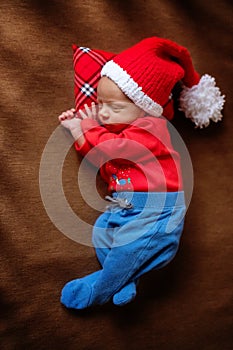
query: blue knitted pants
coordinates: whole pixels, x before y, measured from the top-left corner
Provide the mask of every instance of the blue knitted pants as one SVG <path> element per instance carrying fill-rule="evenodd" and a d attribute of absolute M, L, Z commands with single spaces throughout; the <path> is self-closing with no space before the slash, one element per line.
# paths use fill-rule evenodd
<path fill-rule="evenodd" d="M 95 247 L 97 256 L 102 266 L 102 269 L 86 277 L 68 282 L 63 289 L 61 298 L 61 302 L 67 307 L 81 309 L 92 305 L 105 303 L 123 288 L 132 282 L 137 281 L 139 277 L 151 270 L 161 268 L 170 262 L 177 252 L 183 227 L 185 212 L 185 207 L 184 192 L 178 192 L 159 193 L 155 192 L 148 193 L 138 192 L 120 192 L 112 194 L 116 204 L 111 204 L 107 210 L 97 219 L 93 231 L 93 243 Z M 126 203 L 131 203 L 133 207 L 122 207 L 122 200 Z M 117 203 L 118 200 L 121 205 L 121 208 Z"/>

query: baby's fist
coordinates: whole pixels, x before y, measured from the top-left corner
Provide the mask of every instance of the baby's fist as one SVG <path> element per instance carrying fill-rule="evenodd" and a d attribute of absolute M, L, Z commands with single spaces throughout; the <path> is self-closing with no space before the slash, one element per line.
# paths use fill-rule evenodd
<path fill-rule="evenodd" d="M 61 122 L 65 120 L 69 120 L 74 118 L 75 116 L 75 109 L 73 108 L 71 109 L 70 109 L 66 111 L 65 111 L 61 114 L 58 116 L 59 121 Z"/>

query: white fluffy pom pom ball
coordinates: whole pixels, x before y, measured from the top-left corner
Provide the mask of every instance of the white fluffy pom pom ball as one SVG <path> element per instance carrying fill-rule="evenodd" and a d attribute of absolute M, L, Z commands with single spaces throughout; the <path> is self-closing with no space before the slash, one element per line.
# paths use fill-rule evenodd
<path fill-rule="evenodd" d="M 217 122 L 222 119 L 221 109 L 222 111 L 225 100 L 225 96 L 221 94 L 220 89 L 216 86 L 215 79 L 209 75 L 205 73 L 201 78 L 198 84 L 193 86 L 190 88 L 184 86 L 180 96 L 180 110 L 184 112 L 186 117 L 191 119 L 195 123 L 196 127 L 201 128 L 209 126 L 210 120 Z"/>

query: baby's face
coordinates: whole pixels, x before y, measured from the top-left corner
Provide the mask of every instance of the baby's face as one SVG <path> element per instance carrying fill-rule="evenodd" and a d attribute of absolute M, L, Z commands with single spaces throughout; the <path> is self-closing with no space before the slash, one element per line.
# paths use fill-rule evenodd
<path fill-rule="evenodd" d="M 136 106 L 118 87 L 113 81 L 106 77 L 102 77 L 99 82 L 97 89 L 97 99 L 99 106 L 99 111 L 98 115 L 99 119 L 102 124 L 116 124 L 120 123 L 125 124 L 130 124 L 138 118 L 144 116 L 143 110 Z"/>

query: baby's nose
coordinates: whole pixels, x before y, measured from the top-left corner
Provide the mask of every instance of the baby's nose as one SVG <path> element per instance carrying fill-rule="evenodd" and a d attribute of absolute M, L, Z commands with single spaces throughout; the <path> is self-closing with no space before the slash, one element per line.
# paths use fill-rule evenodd
<path fill-rule="evenodd" d="M 100 109 L 99 111 L 99 115 L 105 118 L 108 118 L 109 116 L 109 111 L 107 107 L 103 105 Z"/>

